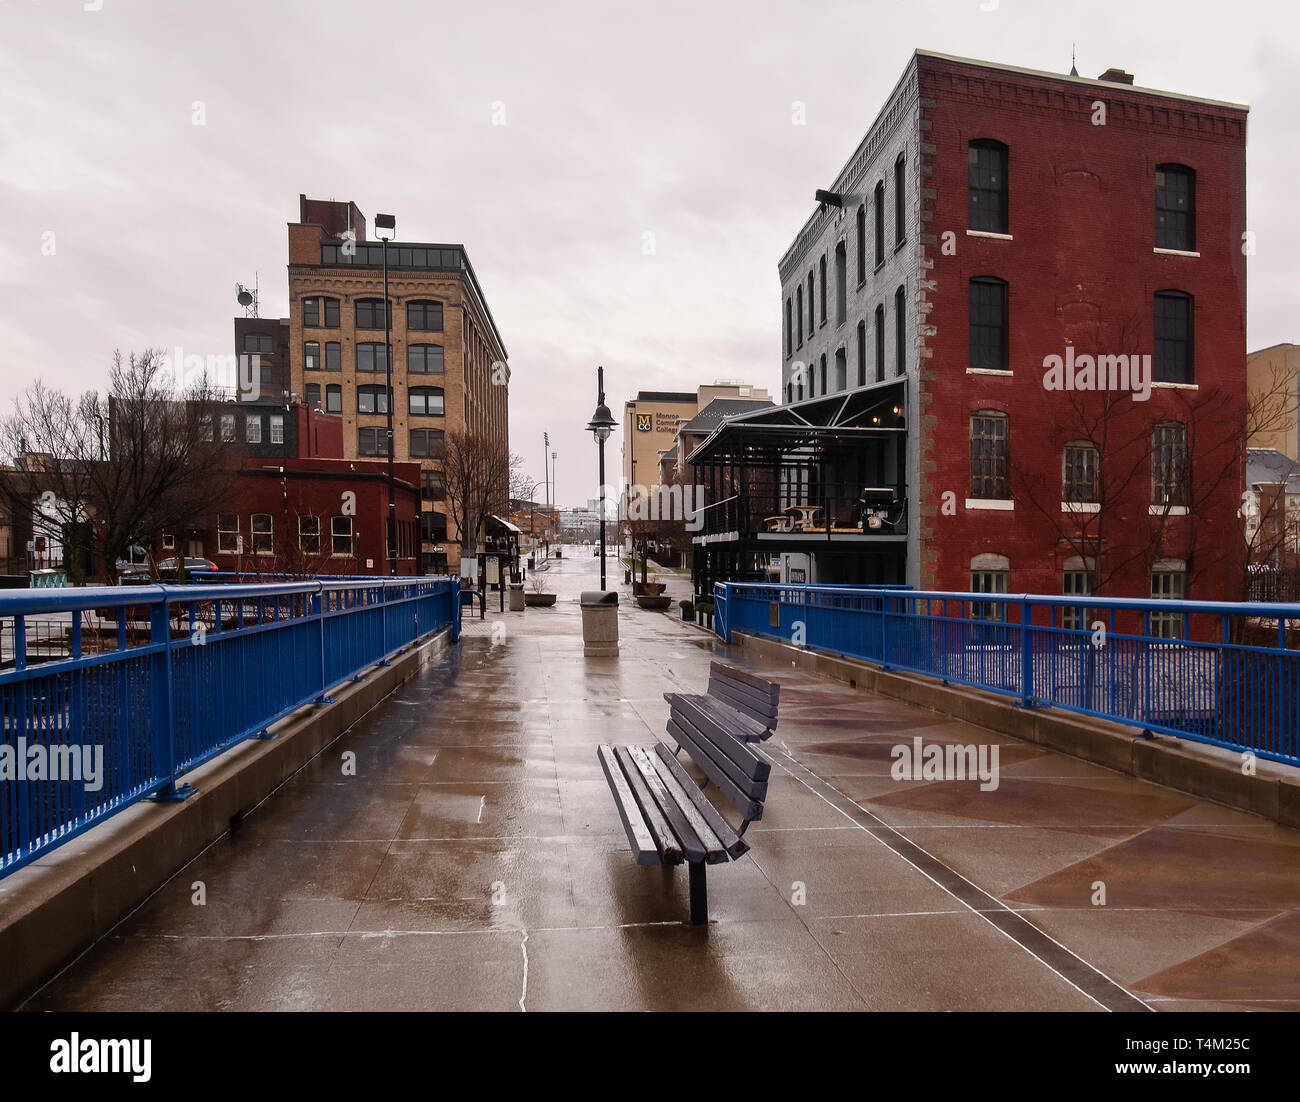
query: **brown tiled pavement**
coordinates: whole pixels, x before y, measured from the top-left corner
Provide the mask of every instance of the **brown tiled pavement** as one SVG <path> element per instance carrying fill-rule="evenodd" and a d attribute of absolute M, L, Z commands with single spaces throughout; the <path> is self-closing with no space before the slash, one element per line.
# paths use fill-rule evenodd
<path fill-rule="evenodd" d="M 711 925 L 687 925 L 685 870 L 634 866 L 594 750 L 600 741 L 652 742 L 665 728 L 664 690 L 704 687 L 712 637 L 672 616 L 623 606 L 620 659 L 583 659 L 576 592 L 595 586 L 595 560 L 572 553 L 548 574 L 560 596 L 554 609 L 489 615 L 504 624 L 504 639 L 476 620 L 448 659 L 403 689 L 249 816 L 27 1004 L 28 1009 L 854 1009 L 899 1010 L 1300 1009 L 1300 833 L 803 673 L 767 667 L 782 683 L 781 726 L 767 746 L 775 764 L 764 819 L 750 828 L 751 853 L 709 873 Z M 926 742 L 998 745 L 999 787 L 983 792 L 975 781 L 895 781 L 890 750 L 919 736 Z M 357 753 L 356 777 L 341 772 L 344 750 Z M 207 904 L 192 903 L 201 880 Z"/>

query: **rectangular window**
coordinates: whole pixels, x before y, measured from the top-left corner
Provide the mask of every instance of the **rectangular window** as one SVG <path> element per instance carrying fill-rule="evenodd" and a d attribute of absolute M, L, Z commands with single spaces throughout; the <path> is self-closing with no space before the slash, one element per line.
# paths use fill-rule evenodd
<path fill-rule="evenodd" d="M 357 372 L 372 373 L 377 372 L 385 373 L 387 369 L 386 345 L 380 342 L 363 342 L 356 345 L 356 368 Z"/>
<path fill-rule="evenodd" d="M 819 258 L 820 315 L 822 324 L 826 323 L 828 315 L 827 310 L 827 268 L 825 254 Z"/>
<path fill-rule="evenodd" d="M 331 328 L 338 328 L 340 325 L 340 303 L 338 299 L 332 298 L 325 298 L 323 301 L 324 313 L 324 327 Z"/>
<path fill-rule="evenodd" d="M 1188 505 L 1187 481 L 1188 467 L 1186 424 L 1181 422 L 1166 422 L 1157 425 L 1153 431 L 1152 450 L 1152 504 L 1159 507 Z"/>
<path fill-rule="evenodd" d="M 968 225 L 971 230 L 992 233 L 1006 234 L 1008 225 L 1007 183 L 1006 179 L 1007 147 L 995 141 L 982 140 L 969 143 L 968 152 L 968 200 L 969 204 Z"/>
<path fill-rule="evenodd" d="M 218 552 L 226 554 L 236 554 L 238 550 L 239 526 L 239 515 L 234 513 L 220 513 L 218 517 Z"/>
<path fill-rule="evenodd" d="M 415 344 L 408 345 L 407 354 L 408 372 L 426 374 L 442 374 L 444 370 L 444 350 L 442 346 L 433 344 Z"/>
<path fill-rule="evenodd" d="M 385 329 L 384 301 L 380 299 L 363 299 L 357 301 L 355 305 L 355 324 L 358 329 Z M 391 302 L 388 308 L 390 328 L 391 326 Z"/>
<path fill-rule="evenodd" d="M 221 437 L 223 442 L 234 442 L 236 438 L 236 433 L 235 418 L 233 414 L 221 414 Z"/>
<path fill-rule="evenodd" d="M 1195 174 L 1193 170 L 1177 165 L 1158 165 L 1156 173 L 1156 190 L 1155 203 L 1156 223 L 1155 236 L 1157 248 L 1185 251 L 1196 251 L 1195 220 Z"/>
<path fill-rule="evenodd" d="M 386 388 L 369 386 L 363 386 L 357 388 L 357 413 L 362 414 L 386 414 L 388 410 L 387 392 Z"/>
<path fill-rule="evenodd" d="M 162 546 L 164 550 L 169 550 L 174 551 L 176 546 L 175 537 L 174 533 L 162 532 Z"/>
<path fill-rule="evenodd" d="M 859 205 L 856 216 L 857 280 L 859 286 L 865 282 L 866 274 L 866 212 L 865 205 Z"/>
<path fill-rule="evenodd" d="M 444 430 L 428 429 L 410 429 L 409 434 L 409 454 L 411 458 L 441 458 L 443 454 Z"/>
<path fill-rule="evenodd" d="M 267 354 L 273 352 L 273 344 L 271 336 L 264 334 L 246 333 L 244 337 L 244 352 Z"/>
<path fill-rule="evenodd" d="M 326 405 L 325 412 L 330 413 L 340 413 L 342 408 L 341 395 L 342 390 L 341 385 L 331 384 L 326 386 Z"/>
<path fill-rule="evenodd" d="M 443 327 L 443 306 L 441 302 L 434 302 L 413 302 L 407 304 L 407 330 L 432 331 L 441 331 Z"/>
<path fill-rule="evenodd" d="M 304 370 L 319 370 L 320 366 L 320 342 L 310 341 L 304 343 Z"/>
<path fill-rule="evenodd" d="M 321 405 L 321 388 L 320 384 L 310 383 L 305 385 L 305 404 L 312 409 L 320 409 Z"/>
<path fill-rule="evenodd" d="M 316 555 L 320 553 L 321 543 L 320 518 L 315 516 L 298 516 L 300 549 L 307 554 Z"/>
<path fill-rule="evenodd" d="M 811 341 L 815 330 L 814 274 L 810 269 L 807 279 L 807 318 L 808 336 Z"/>
<path fill-rule="evenodd" d="M 421 470 L 421 495 L 424 500 L 440 501 L 445 500 L 445 485 L 443 472 L 434 470 Z"/>
<path fill-rule="evenodd" d="M 281 415 L 270 415 L 270 444 L 284 444 L 284 417 Z"/>
<path fill-rule="evenodd" d="M 804 339 L 803 304 L 803 290 L 801 284 L 796 290 L 796 308 L 797 330 L 797 346 L 801 347 Z"/>
<path fill-rule="evenodd" d="M 895 162 L 894 181 L 895 232 L 895 247 L 902 244 L 906 238 L 905 225 L 905 159 L 901 154 Z"/>
<path fill-rule="evenodd" d="M 1192 383 L 1194 370 L 1193 341 L 1193 300 L 1191 296 L 1178 292 L 1159 292 L 1154 297 L 1154 349 L 1152 375 L 1154 381 L 1165 382 Z"/>
<path fill-rule="evenodd" d="M 846 245 L 843 241 L 836 246 L 835 257 L 835 296 L 836 318 L 837 325 L 842 325 L 847 319 L 847 260 Z"/>
<path fill-rule="evenodd" d="M 1094 592 L 1092 575 L 1086 571 L 1068 571 L 1064 573 L 1063 594 L 1067 597 L 1081 598 L 1091 596 Z M 1061 614 L 1061 626 L 1068 631 L 1090 630 L 1092 615 L 1088 609 L 1077 606 L 1063 606 Z"/>
<path fill-rule="evenodd" d="M 876 381 L 883 381 L 885 377 L 885 310 L 883 304 L 876 307 L 875 315 L 875 357 Z"/>
<path fill-rule="evenodd" d="M 247 415 L 245 421 L 245 437 L 247 442 L 251 444 L 260 444 L 262 441 L 262 419 L 260 415 Z"/>
<path fill-rule="evenodd" d="M 383 426 L 363 426 L 358 428 L 358 454 L 363 457 L 386 456 L 387 429 Z"/>
<path fill-rule="evenodd" d="M 1151 597 L 1156 599 L 1183 600 L 1185 595 L 1185 574 L 1183 570 L 1165 569 L 1157 569 L 1151 573 Z M 1177 612 L 1150 612 L 1151 634 L 1158 638 L 1176 639 L 1184 637 L 1184 615 Z"/>
<path fill-rule="evenodd" d="M 1098 478 L 1097 449 L 1091 445 L 1069 445 L 1064 450 L 1064 463 L 1062 497 L 1062 502 L 1098 503 Z"/>
<path fill-rule="evenodd" d="M 269 555 L 273 553 L 273 522 L 271 514 L 261 513 L 256 513 L 251 516 L 252 553 Z"/>
<path fill-rule="evenodd" d="M 1008 592 L 1009 572 L 1000 570 L 986 570 L 971 572 L 971 593 L 1004 594 Z M 971 602 L 971 619 L 989 622 L 1002 622 L 1005 617 L 1005 602 Z"/>
<path fill-rule="evenodd" d="M 1007 284 L 1001 280 L 979 278 L 969 281 L 969 367 L 988 370 L 1009 370 L 1007 330 L 1008 320 L 1007 297 Z"/>
<path fill-rule="evenodd" d="M 905 290 L 902 286 L 896 290 L 895 301 L 896 375 L 903 375 L 906 370 L 906 327 Z"/>
<path fill-rule="evenodd" d="M 303 303 L 303 327 L 321 327 L 320 298 L 304 298 Z"/>
<path fill-rule="evenodd" d="M 885 202 L 885 190 L 883 182 L 877 183 L 874 194 L 875 263 L 876 267 L 880 267 L 884 261 L 884 244 L 885 222 L 884 208 Z"/>
<path fill-rule="evenodd" d="M 1008 418 L 1001 414 L 976 414 L 971 417 L 970 432 L 971 498 L 1005 500 L 1010 499 L 1008 471 Z"/>
<path fill-rule="evenodd" d="M 410 415 L 425 416 L 439 416 L 444 414 L 444 394 L 440 388 L 420 387 L 412 387 L 408 392 L 408 411 Z"/>
<path fill-rule="evenodd" d="M 341 371 L 341 346 L 340 342 L 326 342 L 325 347 L 325 354 L 324 369 L 328 371 Z"/>
<path fill-rule="evenodd" d="M 865 322 L 859 322 L 857 328 L 857 385 L 863 387 L 866 383 L 866 329 Z"/>
<path fill-rule="evenodd" d="M 331 554 L 336 555 L 351 555 L 353 551 L 352 518 L 348 516 L 333 516 L 331 520 Z"/>
<path fill-rule="evenodd" d="M 785 302 L 785 351 L 787 359 L 792 356 L 793 346 L 792 313 L 792 307 L 791 300 L 788 296 Z"/>

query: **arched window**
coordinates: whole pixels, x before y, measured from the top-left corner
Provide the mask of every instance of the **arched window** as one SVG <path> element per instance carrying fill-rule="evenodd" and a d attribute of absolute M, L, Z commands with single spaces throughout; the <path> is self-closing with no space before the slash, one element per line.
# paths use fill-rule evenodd
<path fill-rule="evenodd" d="M 434 331 L 441 331 L 443 327 L 443 303 L 436 301 L 415 301 L 407 303 L 407 330 Z"/>
<path fill-rule="evenodd" d="M 821 321 L 824 325 L 827 320 L 827 265 L 824 253 L 819 259 L 820 315 L 821 313 Z"/>
<path fill-rule="evenodd" d="M 357 329 L 377 329 L 381 330 L 385 328 L 384 300 L 380 298 L 365 298 L 356 300 L 355 305 L 355 324 Z M 388 312 L 388 323 L 391 327 L 391 303 L 389 303 Z"/>
<path fill-rule="evenodd" d="M 970 141 L 968 148 L 968 174 L 969 228 L 976 231 L 1005 234 L 1009 232 L 1007 172 L 1008 149 L 1003 143 L 988 139 Z"/>
<path fill-rule="evenodd" d="M 1008 286 L 1005 281 L 994 277 L 975 277 L 969 283 L 969 367 L 986 370 L 1009 370 L 1008 331 Z"/>
<path fill-rule="evenodd" d="M 373 385 L 363 385 L 357 387 L 357 413 L 362 414 L 386 414 L 388 410 L 388 392 L 385 387 Z"/>
<path fill-rule="evenodd" d="M 1008 593 L 1009 573 L 1009 559 L 1004 555 L 992 553 L 983 553 L 972 557 L 970 570 L 971 582 L 970 591 L 974 593 L 1003 594 Z M 1001 623 L 1005 618 L 1005 606 L 1003 602 L 984 601 L 971 603 L 971 619 Z"/>
<path fill-rule="evenodd" d="M 443 415 L 445 411 L 444 406 L 444 392 L 442 387 L 432 387 L 419 386 L 408 389 L 408 413 L 416 416 L 435 415 Z"/>
<path fill-rule="evenodd" d="M 1195 171 L 1187 166 L 1176 164 L 1158 164 L 1155 175 L 1155 239 L 1157 248 L 1185 251 L 1196 251 L 1195 215 Z"/>
<path fill-rule="evenodd" d="M 801 347 L 804 339 L 803 287 L 801 283 L 796 289 L 795 299 L 796 303 L 797 327 L 797 347 Z"/>

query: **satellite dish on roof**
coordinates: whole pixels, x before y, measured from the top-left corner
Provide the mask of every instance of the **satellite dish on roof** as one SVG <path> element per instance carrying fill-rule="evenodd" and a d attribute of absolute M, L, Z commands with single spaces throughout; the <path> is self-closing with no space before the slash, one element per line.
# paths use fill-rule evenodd
<path fill-rule="evenodd" d="M 251 305 L 253 301 L 253 296 L 249 291 L 241 289 L 237 296 L 237 300 L 240 305 L 246 307 Z"/>

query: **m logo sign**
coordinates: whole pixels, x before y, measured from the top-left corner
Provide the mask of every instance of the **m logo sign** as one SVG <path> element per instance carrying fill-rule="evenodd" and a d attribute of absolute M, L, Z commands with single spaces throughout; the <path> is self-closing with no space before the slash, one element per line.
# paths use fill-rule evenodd
<path fill-rule="evenodd" d="M 636 416 L 636 430 L 639 432 L 647 432 L 652 431 L 652 415 L 648 413 L 644 414 L 638 413 Z"/>

